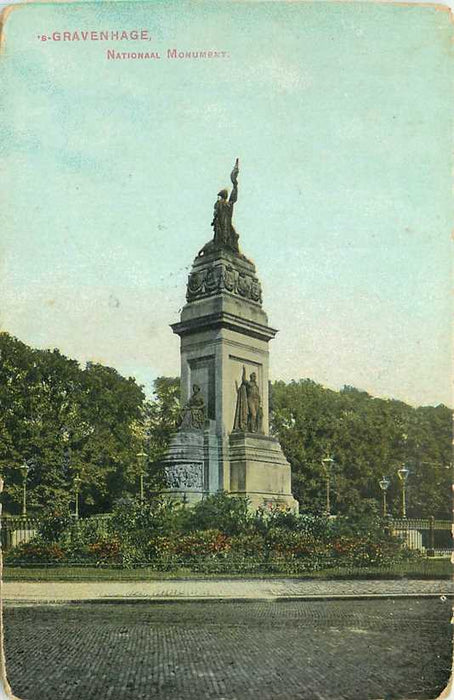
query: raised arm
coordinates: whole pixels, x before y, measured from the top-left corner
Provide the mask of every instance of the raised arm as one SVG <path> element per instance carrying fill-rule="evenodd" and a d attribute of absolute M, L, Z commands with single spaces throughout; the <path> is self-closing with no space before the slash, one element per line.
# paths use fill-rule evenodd
<path fill-rule="evenodd" d="M 239 159 L 237 158 L 233 169 L 230 176 L 233 187 L 229 199 L 229 203 L 233 204 L 237 201 L 238 195 L 238 185 L 237 181 L 239 170 Z"/>

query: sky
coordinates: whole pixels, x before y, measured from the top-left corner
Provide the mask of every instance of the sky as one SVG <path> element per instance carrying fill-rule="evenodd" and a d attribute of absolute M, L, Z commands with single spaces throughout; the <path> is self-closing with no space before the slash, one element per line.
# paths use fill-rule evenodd
<path fill-rule="evenodd" d="M 184 303 L 187 276 L 196 253 L 211 237 L 212 208 L 218 191 L 227 184 L 235 158 L 240 157 L 239 192 L 234 218 L 243 252 L 256 263 L 270 324 L 280 331 L 270 347 L 270 379 L 308 378 L 335 389 L 351 384 L 376 396 L 400 399 L 412 404 L 451 404 L 451 315 L 452 143 L 451 25 L 449 13 L 441 7 L 361 3 L 157 1 L 150 3 L 41 4 L 16 6 L 7 17 L 0 65 L 3 205 L 0 214 L 0 327 L 35 348 L 58 348 L 70 358 L 102 362 L 136 378 L 150 393 L 154 377 L 179 373 L 179 340 L 170 329 Z M 54 32 L 147 29 L 151 41 L 41 41 Z M 153 51 L 162 57 L 155 60 L 110 60 L 106 50 Z M 214 59 L 169 59 L 167 49 L 180 51 L 219 50 L 227 56 Z"/>

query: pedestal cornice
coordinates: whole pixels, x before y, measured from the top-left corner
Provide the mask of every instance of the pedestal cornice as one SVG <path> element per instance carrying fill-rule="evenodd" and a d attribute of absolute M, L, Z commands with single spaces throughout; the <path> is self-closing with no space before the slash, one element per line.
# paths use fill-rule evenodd
<path fill-rule="evenodd" d="M 224 311 L 220 311 L 171 324 L 172 331 L 181 337 L 202 331 L 210 330 L 227 329 L 239 332 L 240 334 L 245 335 L 263 340 L 267 342 L 274 337 L 278 331 L 268 326 Z"/>

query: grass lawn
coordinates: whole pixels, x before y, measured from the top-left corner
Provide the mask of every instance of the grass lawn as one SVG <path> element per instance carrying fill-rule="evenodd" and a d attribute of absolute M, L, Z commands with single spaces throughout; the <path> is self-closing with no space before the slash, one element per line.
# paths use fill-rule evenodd
<path fill-rule="evenodd" d="M 126 568 L 106 566 L 59 564 L 55 565 L 29 564 L 10 566 L 6 565 L 3 569 L 3 580 L 8 581 L 107 581 L 134 581 L 172 579 L 204 579 L 261 578 L 332 579 L 375 579 L 412 578 L 447 579 L 452 577 L 452 565 L 449 558 L 434 557 L 411 562 L 401 562 L 387 567 L 333 568 L 312 572 L 303 572 L 290 574 L 285 572 L 270 572 L 263 570 L 252 573 L 246 571 L 241 573 L 229 572 L 198 572 L 185 567 L 168 571 L 159 571 L 147 565 L 134 568 Z"/>

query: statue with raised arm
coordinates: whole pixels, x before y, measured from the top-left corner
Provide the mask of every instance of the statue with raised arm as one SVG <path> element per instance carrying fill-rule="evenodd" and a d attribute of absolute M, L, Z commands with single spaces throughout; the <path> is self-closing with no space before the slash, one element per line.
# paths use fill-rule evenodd
<path fill-rule="evenodd" d="M 257 377 L 255 372 L 251 373 L 248 381 L 246 377 L 246 367 L 243 365 L 241 384 L 236 386 L 237 396 L 233 430 L 237 431 L 263 434 L 263 412 L 261 402 L 261 398 L 257 381 Z"/>
<path fill-rule="evenodd" d="M 211 224 L 214 230 L 214 235 L 212 240 L 204 246 L 198 255 L 203 255 L 214 249 L 225 248 L 239 255 L 238 236 L 232 223 L 233 211 L 234 205 L 238 197 L 238 184 L 237 180 L 239 171 L 239 160 L 237 158 L 233 169 L 230 176 L 233 187 L 229 197 L 227 188 L 220 190 L 217 196 L 218 198 L 214 206 L 213 219 Z"/>
<path fill-rule="evenodd" d="M 212 224 L 214 231 L 214 235 L 213 242 L 215 247 L 225 247 L 239 253 L 238 240 L 239 237 L 234 228 L 232 223 L 233 209 L 238 197 L 238 185 L 237 181 L 239 170 L 239 161 L 237 157 L 233 170 L 231 173 L 231 181 L 233 186 L 229 199 L 227 189 L 222 189 L 218 194 L 218 198 L 214 206 L 214 211 Z"/>

